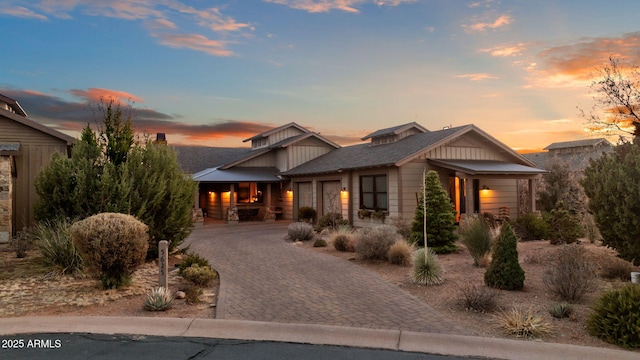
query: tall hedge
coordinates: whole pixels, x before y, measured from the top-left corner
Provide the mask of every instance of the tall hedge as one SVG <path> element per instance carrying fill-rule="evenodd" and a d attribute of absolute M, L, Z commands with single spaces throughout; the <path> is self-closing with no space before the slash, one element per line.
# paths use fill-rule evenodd
<path fill-rule="evenodd" d="M 623 259 L 634 262 L 635 265 L 640 265 L 640 139 L 636 139 L 635 142 L 617 146 L 614 152 L 603 156 L 596 160 L 591 160 L 589 167 L 585 170 L 582 184 L 589 199 L 589 209 L 593 214 L 597 225 L 601 233 L 604 245 L 615 248 Z"/>

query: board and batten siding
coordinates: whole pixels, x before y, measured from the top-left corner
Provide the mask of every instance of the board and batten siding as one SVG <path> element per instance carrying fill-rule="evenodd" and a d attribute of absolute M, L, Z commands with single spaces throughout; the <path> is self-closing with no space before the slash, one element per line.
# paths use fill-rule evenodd
<path fill-rule="evenodd" d="M 34 222 L 34 214 L 33 207 L 39 198 L 36 192 L 34 184 L 35 179 L 41 170 L 49 164 L 54 152 L 67 156 L 67 142 L 63 140 L 0 115 L 0 143 L 20 143 L 19 155 L 15 157 L 17 177 L 14 190 L 15 201 L 13 218 L 15 219 L 15 230 L 21 230 Z"/>
<path fill-rule="evenodd" d="M 276 167 L 276 156 L 273 152 L 269 152 L 262 155 L 245 161 L 237 165 L 236 167 Z"/>
<path fill-rule="evenodd" d="M 500 206 L 501 207 L 508 207 L 511 218 L 515 218 L 518 213 L 518 191 L 517 180 L 513 179 L 490 179 L 486 178 L 481 180 L 480 188 L 481 188 L 485 185 L 489 187 L 490 190 L 480 190 L 480 213 L 488 212 L 498 216 Z"/>
<path fill-rule="evenodd" d="M 289 138 L 300 135 L 304 133 L 303 131 L 294 127 L 288 127 L 286 128 L 271 134 L 269 134 L 268 139 L 268 145 L 272 145 Z"/>

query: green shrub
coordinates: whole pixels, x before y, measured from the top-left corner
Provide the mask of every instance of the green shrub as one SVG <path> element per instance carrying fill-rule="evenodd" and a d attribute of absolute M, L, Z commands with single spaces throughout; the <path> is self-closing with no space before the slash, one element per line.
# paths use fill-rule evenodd
<path fill-rule="evenodd" d="M 560 304 L 555 304 L 549 308 L 549 312 L 553 317 L 561 319 L 567 317 L 571 316 L 573 309 L 570 304 L 566 303 L 558 303 Z"/>
<path fill-rule="evenodd" d="M 410 265 L 411 261 L 411 257 L 414 251 L 414 247 L 405 240 L 401 239 L 392 244 L 388 251 L 387 256 L 388 260 L 391 264 L 398 265 L 406 266 Z"/>
<path fill-rule="evenodd" d="M 468 283 L 461 288 L 461 301 L 462 305 L 465 309 L 480 312 L 492 312 L 497 306 L 496 296 L 497 298 L 497 292 L 485 286 L 481 286 Z"/>
<path fill-rule="evenodd" d="M 587 258 L 586 251 L 582 246 L 575 244 L 561 246 L 557 251 L 554 259 L 543 275 L 543 282 L 545 286 L 549 291 L 558 296 L 564 301 L 573 302 L 579 301 L 586 293 L 595 289 L 595 266 Z"/>
<path fill-rule="evenodd" d="M 592 312 L 587 319 L 587 329 L 590 334 L 600 338 L 607 342 L 627 348 L 636 348 L 640 347 L 640 307 L 640 285 L 634 284 L 627 284 L 620 289 L 608 291 L 600 297 L 594 306 Z"/>
<path fill-rule="evenodd" d="M 210 267 L 210 264 L 208 260 L 196 253 L 191 252 L 186 254 L 185 258 L 182 261 L 178 266 L 179 268 L 179 274 L 183 275 L 182 274 L 185 269 L 193 265 L 198 265 L 202 267 Z"/>
<path fill-rule="evenodd" d="M 418 284 L 427 285 L 439 285 L 445 282 L 444 272 L 438 261 L 437 256 L 430 248 L 428 248 L 425 255 L 425 248 L 421 248 L 414 252 L 413 259 L 413 267 L 411 277 L 411 281 Z"/>
<path fill-rule="evenodd" d="M 145 299 L 144 305 L 144 309 L 151 311 L 164 311 L 170 309 L 173 305 L 174 296 L 168 288 L 164 287 L 156 287 L 151 290 L 147 295 Z"/>
<path fill-rule="evenodd" d="M 317 213 L 315 209 L 309 206 L 303 206 L 298 209 L 298 220 L 300 221 L 304 221 L 313 223 L 314 222 L 317 215 Z"/>
<path fill-rule="evenodd" d="M 534 313 L 530 307 L 525 313 L 518 308 L 512 307 L 511 309 L 501 312 L 497 317 L 498 324 L 505 334 L 510 335 L 514 335 L 518 338 L 527 338 L 543 336 L 551 332 L 552 328 L 551 324 L 546 321 L 541 315 Z"/>
<path fill-rule="evenodd" d="M 103 288 L 117 288 L 127 283 L 135 269 L 144 262 L 147 253 L 148 243 L 148 227 L 130 215 L 114 213 L 101 213 L 76 222 L 70 228 L 74 244 L 81 253 L 86 265 L 91 272 L 101 280 Z"/>
<path fill-rule="evenodd" d="M 529 213 L 518 216 L 514 224 L 514 230 L 518 237 L 522 241 L 541 240 L 547 238 L 549 233 L 549 229 L 547 224 L 541 216 L 535 213 Z"/>
<path fill-rule="evenodd" d="M 364 228 L 360 229 L 355 233 L 354 248 L 355 252 L 363 259 L 375 259 L 386 260 L 389 249 L 400 238 L 396 228 L 390 225 L 380 225 L 372 228 Z"/>
<path fill-rule="evenodd" d="M 584 230 L 577 218 L 566 210 L 562 202 L 558 202 L 556 209 L 552 209 L 547 220 L 549 232 L 550 243 L 555 245 L 562 244 L 571 244 L 577 242 L 578 238 L 584 236 Z"/>
<path fill-rule="evenodd" d="M 414 219 L 411 226 L 411 233 L 409 241 L 418 246 L 424 246 L 424 202 L 426 202 L 427 234 L 427 247 L 431 248 L 435 253 L 440 254 L 450 253 L 457 250 L 455 243 L 457 239 L 455 221 L 456 215 L 456 211 L 451 203 L 449 196 L 443 188 L 437 171 L 430 170 L 425 176 L 425 189 L 420 194 L 418 205 L 415 210 Z M 426 193 L 426 201 L 423 200 Z"/>
<path fill-rule="evenodd" d="M 314 242 L 313 247 L 325 247 L 327 246 L 327 242 L 323 239 L 319 238 Z"/>
<path fill-rule="evenodd" d="M 318 221 L 318 228 L 321 230 L 326 228 L 335 229 L 341 226 L 347 225 L 349 224 L 347 220 L 343 218 L 342 214 L 336 213 L 330 213 L 322 216 Z"/>
<path fill-rule="evenodd" d="M 492 260 L 484 276 L 485 285 L 495 288 L 506 290 L 520 290 L 524 287 L 525 274 L 518 261 L 517 240 L 515 235 L 509 223 L 505 222 L 502 227 L 501 232 L 496 241 Z"/>
<path fill-rule="evenodd" d="M 200 296 L 204 295 L 203 294 L 203 290 L 202 288 L 198 286 L 192 285 L 193 286 L 189 286 L 184 290 L 185 294 L 185 300 L 187 304 L 196 304 L 201 302 Z"/>
<path fill-rule="evenodd" d="M 181 276 L 185 279 L 191 282 L 196 286 L 205 287 L 209 285 L 213 281 L 217 278 L 217 273 L 209 266 L 201 266 L 197 264 L 193 264 L 182 271 Z"/>
<path fill-rule="evenodd" d="M 293 222 L 288 227 L 288 233 L 287 237 L 292 241 L 301 241 L 310 240 L 314 238 L 315 232 L 313 226 L 308 223 L 304 222 Z"/>
<path fill-rule="evenodd" d="M 34 227 L 34 235 L 38 240 L 38 246 L 44 261 L 47 266 L 59 268 L 61 274 L 74 274 L 82 272 L 83 268 L 83 260 L 80 253 L 72 241 L 71 230 L 71 222 L 65 219 L 63 220 L 54 220 L 41 222 Z"/>
<path fill-rule="evenodd" d="M 493 239 L 489 226 L 483 219 L 472 219 L 466 227 L 462 237 L 462 242 L 467 248 L 474 261 L 474 265 L 484 267 L 488 265 L 487 260 L 491 251 Z"/>

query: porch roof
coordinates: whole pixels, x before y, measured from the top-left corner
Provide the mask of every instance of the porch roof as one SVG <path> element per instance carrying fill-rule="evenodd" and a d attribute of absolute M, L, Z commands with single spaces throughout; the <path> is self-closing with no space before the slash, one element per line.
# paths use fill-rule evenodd
<path fill-rule="evenodd" d="M 270 183 L 280 182 L 281 180 L 277 175 L 280 171 L 274 167 L 237 167 L 229 169 L 223 169 L 216 167 L 203 170 L 193 175 L 193 180 L 200 182 L 232 183 L 239 182 L 272 182 Z"/>
<path fill-rule="evenodd" d="M 435 165 L 449 169 L 466 173 L 470 175 L 535 175 L 547 173 L 546 170 L 540 169 L 519 164 L 499 161 L 485 160 L 439 160 L 429 159 L 430 162 Z"/>

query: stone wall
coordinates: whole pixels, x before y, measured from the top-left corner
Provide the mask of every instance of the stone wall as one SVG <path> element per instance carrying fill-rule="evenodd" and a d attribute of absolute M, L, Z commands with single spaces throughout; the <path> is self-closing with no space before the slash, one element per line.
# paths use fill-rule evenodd
<path fill-rule="evenodd" d="M 12 190 L 11 156 L 0 156 L 0 243 L 7 242 L 12 232 L 11 216 L 12 206 Z"/>

